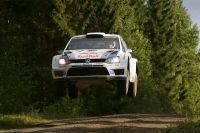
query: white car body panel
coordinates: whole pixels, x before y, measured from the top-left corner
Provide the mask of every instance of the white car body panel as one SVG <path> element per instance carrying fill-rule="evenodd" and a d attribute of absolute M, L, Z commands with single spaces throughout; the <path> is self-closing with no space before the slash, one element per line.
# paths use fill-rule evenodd
<path fill-rule="evenodd" d="M 137 63 L 137 59 L 133 58 L 131 58 L 130 61 L 130 82 L 134 82 L 135 80 L 136 73 L 136 69 L 137 65 L 136 67 Z"/>

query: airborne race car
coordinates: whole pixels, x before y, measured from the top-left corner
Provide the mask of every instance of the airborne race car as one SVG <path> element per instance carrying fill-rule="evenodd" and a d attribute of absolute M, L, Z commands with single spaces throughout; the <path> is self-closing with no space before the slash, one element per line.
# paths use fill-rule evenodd
<path fill-rule="evenodd" d="M 127 48 L 126 44 L 120 35 L 112 34 L 107 34 L 100 32 L 94 32 L 92 33 L 88 33 L 85 35 L 80 35 L 72 37 L 65 47 L 65 49 L 59 52 L 60 54 L 53 57 L 52 62 L 52 74 L 55 81 L 55 86 L 57 91 L 61 95 L 65 93 L 66 88 L 68 88 L 68 93 L 70 98 L 78 98 L 78 91 L 87 87 L 93 84 L 112 84 L 117 86 L 117 91 L 119 95 L 126 95 L 129 97 L 135 97 L 137 92 L 138 72 L 137 59 L 133 58 L 130 53 L 132 50 Z"/>

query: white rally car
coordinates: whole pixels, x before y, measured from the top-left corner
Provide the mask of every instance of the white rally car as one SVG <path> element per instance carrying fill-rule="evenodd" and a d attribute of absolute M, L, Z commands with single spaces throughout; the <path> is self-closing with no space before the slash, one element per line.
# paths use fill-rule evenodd
<path fill-rule="evenodd" d="M 125 42 L 120 35 L 112 34 L 107 34 L 100 32 L 95 32 L 91 33 L 87 33 L 86 35 L 80 35 L 72 37 L 66 46 L 64 50 L 60 51 L 60 54 L 53 57 L 52 62 L 52 74 L 55 81 L 55 86 L 60 95 L 65 94 L 65 89 L 68 88 L 68 93 L 70 98 L 78 98 L 78 91 L 87 87 L 93 84 L 112 84 L 117 86 L 117 91 L 119 95 L 126 95 L 130 97 L 135 97 L 137 92 L 138 72 L 137 59 L 133 58 L 130 53 L 132 50 L 127 48 L 127 46 Z"/>

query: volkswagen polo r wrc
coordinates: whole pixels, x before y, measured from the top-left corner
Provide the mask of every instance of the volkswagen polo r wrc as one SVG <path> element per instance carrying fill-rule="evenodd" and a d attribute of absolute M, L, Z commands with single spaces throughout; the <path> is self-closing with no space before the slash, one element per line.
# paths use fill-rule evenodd
<path fill-rule="evenodd" d="M 93 84 L 111 84 L 116 86 L 118 95 L 126 95 L 129 97 L 135 97 L 137 92 L 138 76 L 138 60 L 132 57 L 131 54 L 132 50 L 127 48 L 127 46 L 125 42 L 121 36 L 116 34 L 107 34 L 100 32 L 95 32 L 91 33 L 87 33 L 86 35 L 80 35 L 74 36 L 70 39 L 63 51 L 59 51 L 59 55 L 55 55 L 52 60 L 52 75 L 55 82 L 55 86 L 56 90 L 60 95 L 64 95 L 66 91 L 66 88 L 68 88 L 68 93 L 70 98 L 78 98 L 78 91 L 87 87 Z"/>

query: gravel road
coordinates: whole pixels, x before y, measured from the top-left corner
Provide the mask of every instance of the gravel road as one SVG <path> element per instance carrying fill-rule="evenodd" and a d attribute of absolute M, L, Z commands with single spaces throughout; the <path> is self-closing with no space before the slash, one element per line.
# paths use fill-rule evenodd
<path fill-rule="evenodd" d="M 173 124 L 178 121 L 182 120 L 185 117 L 180 115 L 158 114 L 126 114 L 122 115 L 114 115 L 106 116 L 94 117 L 78 118 L 74 118 L 59 120 L 48 123 L 38 124 L 27 127 L 16 129 L 12 129 L 3 131 L 3 133 L 161 133 L 169 126 Z"/>

